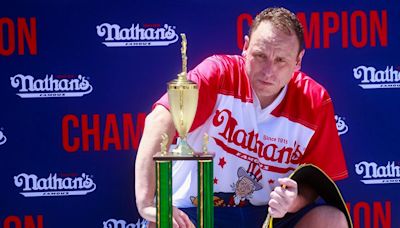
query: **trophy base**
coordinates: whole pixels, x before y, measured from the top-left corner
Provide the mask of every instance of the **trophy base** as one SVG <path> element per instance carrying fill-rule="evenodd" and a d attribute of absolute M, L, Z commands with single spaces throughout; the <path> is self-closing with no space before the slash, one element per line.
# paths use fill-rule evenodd
<path fill-rule="evenodd" d="M 214 227 L 214 213 L 213 186 L 214 182 L 213 175 L 213 161 L 214 153 L 206 152 L 196 152 L 192 155 L 176 155 L 172 153 L 167 153 L 164 151 L 156 153 L 153 157 L 156 168 L 156 211 L 157 217 L 156 219 L 157 227 L 165 228 L 169 228 L 173 227 L 172 223 L 173 219 L 173 213 L 172 198 L 173 192 L 172 188 L 173 176 L 172 178 L 173 161 L 180 160 L 180 161 L 185 160 L 197 161 L 197 175 L 198 185 L 197 192 L 198 190 L 197 202 L 198 200 L 197 215 L 198 227 L 204 228 L 202 227 L 210 228 Z"/>
<path fill-rule="evenodd" d="M 214 153 L 210 152 L 205 153 L 203 152 L 194 152 L 193 155 L 185 155 L 170 153 L 164 153 L 158 152 L 153 156 L 153 160 L 158 161 L 166 161 L 183 160 L 187 160 L 208 161 L 212 160 L 215 155 Z"/>
<path fill-rule="evenodd" d="M 172 150 L 171 153 L 177 156 L 193 156 L 194 154 L 194 150 L 187 144 L 186 140 L 181 140 L 180 142 L 175 149 Z"/>

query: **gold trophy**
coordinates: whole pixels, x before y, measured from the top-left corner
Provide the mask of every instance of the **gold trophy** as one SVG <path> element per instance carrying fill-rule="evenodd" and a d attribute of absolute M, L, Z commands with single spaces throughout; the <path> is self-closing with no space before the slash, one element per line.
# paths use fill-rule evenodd
<path fill-rule="evenodd" d="M 198 223 L 198 227 L 203 228 L 212 228 L 214 223 L 213 221 L 214 217 L 213 184 L 213 161 L 214 153 L 208 152 L 207 148 L 208 138 L 206 134 L 203 139 L 202 152 L 194 152 L 192 148 L 188 145 L 186 138 L 194 119 L 197 107 L 199 93 L 197 85 L 194 82 L 187 80 L 187 58 L 186 53 L 187 43 L 185 34 L 181 34 L 182 40 L 182 46 L 181 50 L 182 58 L 182 72 L 178 74 L 178 78 L 168 83 L 168 91 L 170 110 L 175 127 L 179 134 L 180 139 L 176 148 L 169 152 L 168 147 L 169 139 L 167 134 L 162 134 L 160 146 L 160 151 L 153 156 L 155 163 L 156 182 L 157 228 L 173 228 L 172 189 L 172 161 L 198 161 L 198 205 L 197 209 Z"/>
<path fill-rule="evenodd" d="M 180 139 L 176 148 L 172 150 L 172 153 L 181 155 L 185 156 L 194 154 L 193 150 L 188 144 L 186 138 L 194 119 L 196 112 L 198 100 L 198 88 L 196 83 L 187 79 L 187 57 L 186 53 L 187 47 L 187 43 L 185 34 L 181 34 L 182 40 L 181 54 L 182 56 L 182 72 L 178 74 L 178 78 L 168 83 L 168 93 L 170 108 L 170 112 L 172 116 L 175 127 L 179 134 Z"/>

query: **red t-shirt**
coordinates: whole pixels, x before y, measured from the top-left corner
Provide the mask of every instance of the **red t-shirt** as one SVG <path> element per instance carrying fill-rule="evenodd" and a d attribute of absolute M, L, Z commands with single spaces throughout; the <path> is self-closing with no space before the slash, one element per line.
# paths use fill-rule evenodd
<path fill-rule="evenodd" d="M 289 83 L 283 89 L 275 100 L 267 107 L 262 109 L 245 72 L 245 59 L 240 56 L 219 55 L 210 57 L 205 60 L 188 74 L 188 78 L 198 84 L 199 90 L 199 97 L 196 115 L 190 132 L 188 136 L 188 143 L 196 150 L 202 150 L 202 138 L 204 133 L 208 133 L 210 140 L 207 149 L 216 153 L 214 161 L 214 192 L 229 193 L 242 196 L 254 205 L 266 205 L 269 199 L 269 192 L 278 185 L 277 178 L 286 177 L 300 164 L 309 163 L 316 165 L 324 171 L 334 180 L 344 179 L 348 176 L 346 165 L 334 117 L 334 112 L 331 99 L 326 90 L 319 84 L 302 72 L 295 72 Z M 180 207 L 188 207 L 193 206 L 189 198 L 197 196 L 197 164 L 192 162 L 176 162 L 173 169 L 174 205 Z M 162 105 L 169 109 L 168 98 L 166 94 L 154 105 Z M 237 182 L 246 175 L 250 181 L 239 182 L 244 186 L 238 187 Z"/>

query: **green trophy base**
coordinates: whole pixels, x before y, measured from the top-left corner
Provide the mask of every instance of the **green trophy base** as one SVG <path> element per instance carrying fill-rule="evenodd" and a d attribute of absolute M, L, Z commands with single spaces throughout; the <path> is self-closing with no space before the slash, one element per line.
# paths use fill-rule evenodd
<path fill-rule="evenodd" d="M 159 152 L 153 156 L 153 159 L 156 163 L 156 188 L 157 228 L 172 228 L 172 161 L 183 160 L 198 160 L 198 205 L 197 214 L 198 218 L 197 222 L 199 228 L 212 228 L 214 225 L 214 213 L 213 190 L 213 161 L 214 153 L 193 153 L 193 155 L 186 155 L 170 153 L 163 153 Z"/>

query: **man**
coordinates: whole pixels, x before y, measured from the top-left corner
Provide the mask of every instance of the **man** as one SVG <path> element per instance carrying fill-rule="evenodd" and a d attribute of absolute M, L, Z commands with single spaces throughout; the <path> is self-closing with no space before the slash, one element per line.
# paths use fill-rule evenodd
<path fill-rule="evenodd" d="M 345 215 L 337 209 L 326 205 L 319 206 L 312 203 L 317 197 L 316 193 L 306 186 L 298 186 L 296 182 L 286 177 L 301 163 L 310 163 L 317 165 L 335 180 L 343 179 L 348 175 L 339 138 L 335 124 L 333 107 L 330 97 L 323 87 L 300 71 L 302 59 L 304 55 L 302 27 L 294 14 L 284 8 L 268 8 L 260 13 L 253 22 L 249 35 L 245 37 L 245 42 L 242 56 L 213 56 L 205 60 L 189 73 L 188 77 L 199 85 L 199 99 L 197 113 L 187 141 L 197 150 L 201 150 L 202 135 L 207 132 L 211 138 L 207 149 L 216 153 L 214 161 L 214 178 L 215 206 L 215 227 L 261 227 L 268 211 L 272 217 L 279 218 L 275 227 L 347 227 Z M 169 110 L 168 99 L 165 95 L 154 106 L 153 110 L 146 119 L 145 128 L 136 161 L 136 200 L 140 215 L 151 222 L 155 222 L 156 211 L 154 204 L 155 177 L 152 156 L 158 151 L 162 133 L 167 133 L 172 139 L 176 133 Z M 173 205 L 173 227 L 192 227 L 196 220 L 196 209 L 193 203 L 197 195 L 196 162 L 175 162 L 173 169 Z"/>

